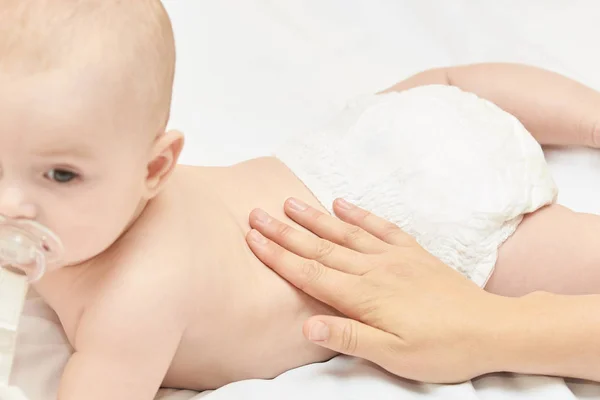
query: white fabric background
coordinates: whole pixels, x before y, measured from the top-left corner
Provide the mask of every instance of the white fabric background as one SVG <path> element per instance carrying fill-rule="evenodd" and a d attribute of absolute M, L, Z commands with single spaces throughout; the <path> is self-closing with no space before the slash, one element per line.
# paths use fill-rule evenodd
<path fill-rule="evenodd" d="M 175 24 L 179 56 L 171 127 L 183 130 L 188 138 L 181 162 L 191 164 L 222 165 L 265 154 L 289 135 L 314 129 L 335 113 L 351 97 L 380 90 L 420 70 L 443 65 L 488 61 L 507 61 L 527 63 L 551 69 L 600 89 L 600 61 L 598 41 L 600 37 L 600 3 L 593 0 L 477 1 L 337 0 L 164 0 Z M 308 366 L 291 371 L 273 380 L 239 382 L 210 393 L 199 394 L 183 391 L 163 391 L 159 397 L 164 400 L 303 399 L 486 399 L 600 399 L 600 385 L 553 378 L 496 374 L 459 385 L 419 385 L 393 377 L 364 361 L 338 357 L 327 363 Z M 26 315 L 23 320 L 14 379 L 33 400 L 53 399 L 61 369 L 70 351 L 52 312 L 36 297 L 27 302 Z M 559 202 L 580 211 L 600 213 L 600 152 L 577 149 L 555 149 L 546 152 L 561 191 Z"/>

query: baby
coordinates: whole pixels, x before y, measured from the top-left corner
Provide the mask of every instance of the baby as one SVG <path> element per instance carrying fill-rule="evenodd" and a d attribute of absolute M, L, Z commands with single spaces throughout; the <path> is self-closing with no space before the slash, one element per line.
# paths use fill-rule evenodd
<path fill-rule="evenodd" d="M 519 118 L 541 144 L 593 145 L 594 111 L 599 109 L 600 94 L 550 72 L 515 65 L 478 65 L 425 71 L 349 109 L 327 131 L 283 152 L 280 157 L 257 158 L 228 167 L 191 167 L 176 164 L 184 142 L 181 132 L 165 131 L 168 120 L 175 61 L 174 42 L 170 22 L 159 0 L 5 0 L 0 7 L 0 213 L 7 218 L 36 220 L 60 236 L 65 249 L 60 266 L 35 283 L 35 289 L 56 312 L 75 351 L 62 376 L 59 399 L 152 399 L 160 386 L 198 390 L 211 389 L 242 379 L 274 377 L 292 368 L 329 359 L 336 354 L 305 341 L 300 329 L 309 315 L 337 313 L 295 289 L 259 262 L 247 246 L 248 216 L 257 206 L 296 227 L 282 212 L 282 202 L 293 196 L 325 211 L 339 195 L 390 218 L 419 238 L 423 245 L 488 290 L 507 295 L 521 295 L 534 290 L 579 293 L 597 292 L 600 286 L 595 245 L 600 229 L 600 217 L 578 214 L 553 204 L 556 194 L 538 145 L 514 117 L 463 89 L 490 100 Z M 461 186 L 457 170 L 468 184 L 479 172 L 483 180 Z M 441 175 L 448 184 L 437 192 L 434 183 Z M 497 122 L 479 119 L 472 115 L 499 115 Z M 448 125 L 448 132 L 433 129 L 439 119 Z M 500 172 L 494 150 L 507 160 Z M 465 153 L 475 156 L 477 164 L 466 164 Z M 484 180 L 492 172 L 507 179 Z M 431 115 L 416 112 L 430 106 Z M 453 220 L 447 210 L 458 210 Z"/>

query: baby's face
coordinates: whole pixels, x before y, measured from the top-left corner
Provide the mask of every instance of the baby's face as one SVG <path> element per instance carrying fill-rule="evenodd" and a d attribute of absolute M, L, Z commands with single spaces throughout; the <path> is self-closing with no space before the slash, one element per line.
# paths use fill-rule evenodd
<path fill-rule="evenodd" d="M 113 111 L 126 105 L 115 103 L 115 99 L 103 98 L 101 89 L 87 86 L 85 82 L 72 83 L 67 79 L 50 76 L 30 77 L 16 80 L 0 75 L 0 192 L 0 214 L 10 217 L 32 219 L 48 227 L 60 237 L 66 250 L 61 264 L 75 264 L 89 259 L 102 252 L 118 238 L 135 214 L 142 200 L 151 140 L 144 141 L 141 136 L 127 130 L 126 124 Z M 99 92 L 99 96 L 87 94 Z"/>

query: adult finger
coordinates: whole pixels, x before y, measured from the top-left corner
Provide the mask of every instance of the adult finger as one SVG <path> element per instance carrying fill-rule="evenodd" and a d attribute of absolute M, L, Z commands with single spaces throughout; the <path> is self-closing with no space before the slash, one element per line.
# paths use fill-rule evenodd
<path fill-rule="evenodd" d="M 366 359 L 387 369 L 398 355 L 395 349 L 401 349 L 402 343 L 401 339 L 394 335 L 354 320 L 341 317 L 329 316 L 314 316 L 307 320 L 303 327 L 303 333 L 306 338 L 314 343 L 340 353 Z"/>
<path fill-rule="evenodd" d="M 353 274 L 362 274 L 366 272 L 370 269 L 368 262 L 359 256 L 363 255 L 352 250 L 339 246 L 327 240 L 315 236 L 307 232 L 302 232 L 293 228 L 288 225 L 273 218 L 264 211 L 260 209 L 255 209 L 250 214 L 249 221 L 251 227 L 257 230 L 269 239 L 273 241 L 282 247 L 304 258 L 308 259 L 315 260 L 326 266 L 342 271 Z"/>
<path fill-rule="evenodd" d="M 372 235 L 357 226 L 346 223 L 333 216 L 321 212 L 301 201 L 294 198 L 289 198 L 284 205 L 284 209 L 287 215 L 296 222 L 317 235 L 332 242 L 357 251 L 363 253 L 370 254 L 383 252 L 388 248 L 387 244 L 382 242 Z"/>
<path fill-rule="evenodd" d="M 308 260 L 288 251 L 262 235 L 258 231 L 253 229 L 247 236 L 247 242 L 254 254 L 266 265 L 286 280 L 309 295 L 335 308 L 345 314 L 352 311 L 361 297 L 358 276 L 349 274 L 329 268 L 314 260 Z"/>
<path fill-rule="evenodd" d="M 388 221 L 342 199 L 336 199 L 333 205 L 334 213 L 343 221 L 347 223 L 360 228 L 369 234 L 391 245 L 402 246 L 413 243 L 415 239 L 403 231 L 396 225 Z"/>

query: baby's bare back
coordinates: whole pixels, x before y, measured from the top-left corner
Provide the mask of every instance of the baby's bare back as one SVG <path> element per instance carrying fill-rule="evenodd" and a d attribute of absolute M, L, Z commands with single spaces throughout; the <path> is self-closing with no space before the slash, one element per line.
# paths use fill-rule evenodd
<path fill-rule="evenodd" d="M 189 182 L 205 182 L 204 184 L 189 186 L 191 197 L 197 200 L 189 214 L 197 219 L 191 221 L 192 237 L 198 235 L 209 242 L 196 244 L 207 254 L 198 253 L 198 262 L 192 267 L 203 271 L 193 306 L 197 311 L 187 330 L 165 384 L 200 389 L 217 387 L 232 381 L 251 378 L 270 378 L 294 367 L 331 358 L 333 354 L 329 351 L 309 343 L 301 334 L 302 323 L 311 315 L 331 312 L 328 308 L 298 291 L 262 264 L 247 247 L 245 236 L 249 230 L 248 215 L 254 207 L 264 208 L 278 217 L 289 221 L 283 213 L 282 204 L 287 197 L 294 196 L 311 199 L 312 195 L 284 165 L 273 159 L 259 159 L 240 165 L 237 169 L 209 171 L 204 180 L 196 175 L 198 170 L 187 170 Z M 209 189 L 215 192 L 206 196 Z"/>
<path fill-rule="evenodd" d="M 199 390 L 216 388 L 231 382 L 251 378 L 272 378 L 287 370 L 310 363 L 325 360 L 335 355 L 330 351 L 309 343 L 301 334 L 302 323 L 312 314 L 333 313 L 331 309 L 299 292 L 261 263 L 246 246 L 245 236 L 249 230 L 248 215 L 253 208 L 261 207 L 280 219 L 290 222 L 283 213 L 282 204 L 287 197 L 313 198 L 311 194 L 284 165 L 274 159 L 266 158 L 253 160 L 231 168 L 207 168 L 179 167 L 171 184 L 156 202 L 150 204 L 142 216 L 114 247 L 88 265 L 72 268 L 41 283 L 38 289 L 60 316 L 68 336 L 77 351 L 79 331 L 95 324 L 96 309 L 109 307 L 114 315 L 103 323 L 108 331 L 121 329 L 119 321 L 126 319 L 129 326 L 144 326 L 147 315 L 118 315 L 128 308 L 127 302 L 143 301 L 131 293 L 139 291 L 140 281 L 156 286 L 147 291 L 165 297 L 162 307 L 174 307 L 168 312 L 183 320 L 183 334 L 164 380 L 163 386 Z M 178 291 L 183 291 L 184 302 L 175 307 L 169 299 Z M 146 340 L 142 335 L 157 336 L 159 332 L 139 332 L 140 340 Z M 66 299 L 58 294 L 66 291 L 71 294 Z M 157 313 L 151 318 L 160 318 L 161 313 Z M 170 264 L 157 260 L 173 260 Z"/>

